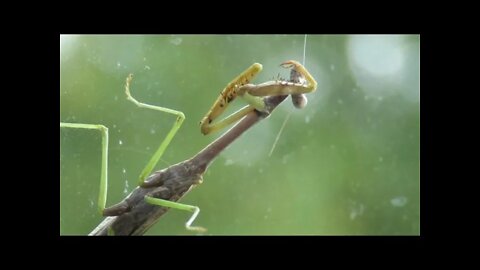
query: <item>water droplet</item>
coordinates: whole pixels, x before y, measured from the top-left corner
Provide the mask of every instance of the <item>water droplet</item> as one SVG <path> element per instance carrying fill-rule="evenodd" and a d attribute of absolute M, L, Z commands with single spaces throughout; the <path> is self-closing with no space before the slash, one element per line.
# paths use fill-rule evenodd
<path fill-rule="evenodd" d="M 397 207 L 401 207 L 405 206 L 408 200 L 407 199 L 405 196 L 400 196 L 396 197 L 390 200 L 390 201 L 392 205 L 392 206 Z"/>
<path fill-rule="evenodd" d="M 341 105 L 342 103 L 343 105 L 343 100 L 342 99 L 338 99 L 337 102 L 337 103 Z"/>
<path fill-rule="evenodd" d="M 129 180 L 125 179 L 125 186 L 123 192 L 125 194 L 129 193 L 128 192 L 129 184 L 128 185 L 128 181 Z"/>
<path fill-rule="evenodd" d="M 126 169 L 124 167 L 122 171 L 123 173 L 124 175 L 126 173 Z"/>
<path fill-rule="evenodd" d="M 224 164 L 226 166 L 228 166 L 234 164 L 234 161 L 230 159 L 227 159 Z"/>
<path fill-rule="evenodd" d="M 307 123 L 307 125 L 310 121 L 310 117 L 311 116 L 307 115 L 305 117 L 305 123 Z"/>
<path fill-rule="evenodd" d="M 121 66 L 120 62 L 118 61 L 117 60 L 116 67 L 118 68 L 122 67 Z"/>
<path fill-rule="evenodd" d="M 147 65 L 145 65 L 144 69 L 146 70 L 150 70 L 151 68 Z"/>
<path fill-rule="evenodd" d="M 172 37 L 169 42 L 174 45 L 180 45 L 182 42 L 183 41 L 182 38 L 178 37 Z"/>
<path fill-rule="evenodd" d="M 361 215 L 363 215 L 365 209 L 364 205 L 360 203 L 358 206 L 356 205 L 353 206 L 350 213 L 350 219 L 353 220 L 357 217 Z"/>
<path fill-rule="evenodd" d="M 259 168 L 258 172 L 261 174 L 263 173 L 263 168 Z"/>
<path fill-rule="evenodd" d="M 330 65 L 330 70 L 333 71 L 335 70 L 335 65 L 333 64 Z"/>
<path fill-rule="evenodd" d="M 150 134 L 152 134 L 152 135 L 156 133 L 156 130 L 153 128 L 150 129 Z"/>
<path fill-rule="evenodd" d="M 122 140 L 119 140 L 119 145 L 122 145 L 123 144 Z"/>

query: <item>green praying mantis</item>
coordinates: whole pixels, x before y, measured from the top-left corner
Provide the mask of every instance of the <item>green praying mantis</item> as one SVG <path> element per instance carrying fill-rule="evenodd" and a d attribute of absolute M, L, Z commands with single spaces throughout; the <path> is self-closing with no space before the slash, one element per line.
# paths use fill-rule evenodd
<path fill-rule="evenodd" d="M 306 105 L 307 100 L 304 94 L 314 92 L 317 87 L 317 83 L 313 77 L 303 65 L 296 61 L 291 60 L 282 63 L 281 67 L 288 68 L 298 75 L 296 81 L 275 80 L 257 84 L 251 84 L 252 79 L 263 69 L 261 64 L 255 63 L 242 72 L 225 87 L 209 110 L 200 122 L 201 133 L 205 135 L 219 131 L 234 123 L 238 122 L 254 111 L 261 112 L 268 111 L 267 97 L 291 95 L 294 106 L 301 109 Z M 185 119 L 185 115 L 180 111 L 139 102 L 131 95 L 132 73 L 126 78 L 125 89 L 127 99 L 139 107 L 163 112 L 175 115 L 176 119 L 172 127 L 141 173 L 138 179 L 138 187 L 144 190 L 139 195 L 146 205 L 178 209 L 193 212 L 191 216 L 185 224 L 187 230 L 199 232 L 206 232 L 205 228 L 191 225 L 200 212 L 200 208 L 196 206 L 183 204 L 175 201 L 160 199 L 158 195 L 166 190 L 150 189 L 162 184 L 166 180 L 151 176 L 153 170 Z M 102 138 L 102 152 L 100 185 L 98 201 L 98 212 L 104 216 L 119 216 L 132 210 L 132 199 L 128 198 L 116 205 L 106 208 L 108 181 L 108 128 L 102 125 L 60 122 L 60 128 L 75 128 L 90 129 L 100 131 Z M 214 122 L 238 96 L 248 104 L 238 111 L 219 121 Z M 165 173 L 166 169 L 185 171 L 189 171 L 188 162 L 173 165 L 161 171 Z M 115 228 L 109 227 L 109 234 L 116 234 Z M 195 180 L 195 184 L 201 183 L 201 175 Z M 187 191 L 181 191 L 182 195 Z"/>

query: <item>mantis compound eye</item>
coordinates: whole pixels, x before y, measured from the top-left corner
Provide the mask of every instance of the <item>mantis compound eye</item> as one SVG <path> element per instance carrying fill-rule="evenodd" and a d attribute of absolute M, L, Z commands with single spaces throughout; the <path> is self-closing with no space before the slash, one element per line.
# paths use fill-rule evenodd
<path fill-rule="evenodd" d="M 294 108 L 300 109 L 304 108 L 307 105 L 308 101 L 307 97 L 303 94 L 299 94 L 295 95 L 292 94 L 291 96 L 293 105 L 296 107 Z"/>

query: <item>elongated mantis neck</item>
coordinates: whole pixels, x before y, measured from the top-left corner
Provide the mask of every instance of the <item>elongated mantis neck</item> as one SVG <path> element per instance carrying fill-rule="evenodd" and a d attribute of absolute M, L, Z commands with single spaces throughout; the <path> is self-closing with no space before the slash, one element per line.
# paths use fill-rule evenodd
<path fill-rule="evenodd" d="M 268 117 L 273 110 L 289 96 L 287 95 L 283 95 L 281 96 L 277 96 L 267 97 L 265 100 L 266 108 L 266 112 L 260 112 L 255 110 L 248 114 L 238 123 L 206 147 L 193 157 L 189 160 L 193 163 L 196 164 L 200 167 L 204 166 L 205 170 L 209 165 L 221 152 L 238 138 L 246 131 L 250 128 L 255 124 L 261 120 Z"/>

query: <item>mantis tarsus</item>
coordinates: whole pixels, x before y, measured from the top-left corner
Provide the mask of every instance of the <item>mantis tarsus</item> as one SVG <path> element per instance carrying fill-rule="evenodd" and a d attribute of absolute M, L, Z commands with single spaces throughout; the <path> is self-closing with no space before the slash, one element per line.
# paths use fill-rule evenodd
<path fill-rule="evenodd" d="M 207 134 L 220 130 L 235 122 L 240 122 L 233 128 L 192 158 L 151 174 L 155 166 L 185 119 L 183 112 L 161 107 L 142 103 L 133 98 L 130 92 L 130 87 L 133 77 L 130 73 L 126 80 L 125 91 L 128 99 L 139 107 L 156 110 L 176 115 L 177 117 L 171 129 L 139 176 L 139 186 L 123 201 L 109 208 L 105 208 L 107 196 L 108 136 L 108 129 L 102 125 L 97 125 L 73 123 L 60 123 L 60 127 L 93 129 L 101 131 L 102 137 L 102 165 L 98 209 L 103 216 L 114 216 L 126 222 L 114 222 L 108 220 L 103 221 L 108 225 L 98 227 L 90 235 L 114 234 L 119 235 L 134 235 L 143 234 L 169 207 L 194 212 L 186 224 L 186 229 L 204 233 L 205 228 L 191 225 L 201 209 L 197 207 L 176 202 L 194 186 L 202 182 L 202 176 L 210 162 L 230 143 L 261 117 L 265 117 L 280 103 L 291 94 L 293 103 L 298 109 L 306 105 L 306 98 L 303 94 L 312 92 L 316 90 L 317 83 L 307 70 L 298 62 L 291 60 L 280 64 L 286 68 L 291 68 L 291 81 L 275 80 L 256 85 L 249 82 L 262 70 L 262 65 L 258 63 L 253 64 L 228 84 L 200 123 L 202 133 Z M 246 101 L 248 105 L 220 121 L 213 123 L 215 119 L 223 113 L 227 107 L 238 95 Z M 121 225 L 129 223 L 128 227 Z"/>

